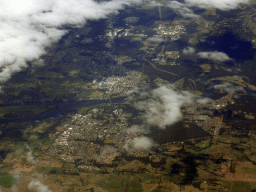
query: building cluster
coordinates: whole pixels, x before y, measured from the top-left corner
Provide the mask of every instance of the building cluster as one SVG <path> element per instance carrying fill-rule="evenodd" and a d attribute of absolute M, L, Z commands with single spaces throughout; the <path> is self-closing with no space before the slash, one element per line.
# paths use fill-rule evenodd
<path fill-rule="evenodd" d="M 180 24 L 176 25 L 170 25 L 172 26 L 161 24 L 160 23 L 157 29 L 158 33 L 158 34 L 163 36 L 168 37 L 172 40 L 178 40 L 182 34 L 184 34 L 186 30 L 184 26 Z"/>
<path fill-rule="evenodd" d="M 135 71 L 130 71 L 124 76 L 113 76 L 105 78 L 102 81 L 98 82 L 95 81 L 94 83 L 95 85 L 91 88 L 96 89 L 104 90 L 105 94 L 107 98 L 110 96 L 123 96 L 128 92 L 132 90 L 137 87 L 139 87 L 145 85 L 147 81 L 141 72 Z"/>
<path fill-rule="evenodd" d="M 153 30 L 150 28 L 145 28 L 144 26 L 140 26 L 126 25 L 127 28 L 116 28 L 112 27 L 106 30 L 106 37 L 110 40 L 116 38 L 131 38 L 130 41 L 141 41 L 144 46 L 140 49 L 145 51 L 145 56 L 150 59 L 153 63 L 163 65 L 180 65 L 174 61 L 180 57 L 179 51 L 173 51 L 165 50 L 165 45 L 167 41 L 171 41 L 178 40 L 181 36 L 181 35 L 185 34 L 186 29 L 184 25 L 180 24 L 176 24 L 170 25 L 170 22 L 163 22 L 159 23 L 157 22 L 152 26 Z M 121 56 L 116 59 L 118 64 L 122 64 L 124 62 L 128 59 L 124 57 L 126 56 Z M 161 42 L 165 42 L 160 53 L 157 53 L 156 50 Z M 129 58 L 127 62 L 132 61 Z M 147 35 L 152 34 L 153 31 L 154 35 Z"/>
<path fill-rule="evenodd" d="M 49 149 L 48 153 L 61 159 L 66 162 L 76 163 L 79 170 L 96 171 L 101 171 L 98 167 L 105 166 L 111 166 L 116 163 L 116 160 L 121 157 L 125 159 L 141 158 L 147 163 L 157 165 L 164 161 L 164 157 L 162 153 L 159 153 L 153 150 L 143 150 L 145 149 L 136 150 L 132 147 L 134 139 L 143 136 L 143 133 L 128 133 L 126 129 L 130 127 L 129 121 L 133 116 L 133 115 L 116 106 L 114 110 L 110 111 L 103 108 L 96 108 L 89 111 L 87 115 L 81 115 L 77 114 L 70 116 L 73 118 L 69 123 L 65 124 L 66 130 L 62 132 L 55 132 L 56 139 Z M 218 136 L 222 128 L 227 129 L 226 134 L 233 135 L 229 131 L 236 132 L 230 126 L 225 123 L 223 114 L 215 115 L 213 111 L 221 110 L 225 111 L 228 104 L 234 104 L 232 93 L 225 96 L 215 101 L 203 102 L 197 102 L 192 104 L 186 104 L 181 108 L 183 115 L 183 128 L 191 129 L 195 124 L 207 132 L 214 136 Z M 178 141 L 171 144 L 163 144 L 161 150 L 169 150 L 169 148 L 181 150 L 184 143 L 183 141 Z M 256 117 L 251 113 L 246 113 L 245 116 L 248 120 L 253 121 Z M 247 136 L 255 137 L 256 133 L 254 130 L 250 130 Z M 194 142 L 192 138 L 190 142 Z M 66 168 L 72 170 L 72 168 Z"/>
<path fill-rule="evenodd" d="M 85 167 L 91 166 L 93 162 L 99 164 L 111 164 L 114 159 L 122 152 L 129 141 L 131 141 L 133 136 L 126 133 L 126 129 L 128 126 L 128 118 L 132 115 L 128 113 L 124 113 L 122 109 L 117 109 L 110 113 L 104 112 L 104 109 L 96 109 L 91 111 L 88 115 L 84 115 L 76 114 L 72 116 L 71 122 L 65 125 L 67 131 L 61 132 L 63 133 L 57 132 L 55 133 L 57 138 L 48 151 L 52 155 L 54 155 L 66 162 L 74 162 L 79 159 L 80 168 Z M 102 116 L 99 118 L 94 118 L 92 114 L 97 113 L 97 115 Z"/>

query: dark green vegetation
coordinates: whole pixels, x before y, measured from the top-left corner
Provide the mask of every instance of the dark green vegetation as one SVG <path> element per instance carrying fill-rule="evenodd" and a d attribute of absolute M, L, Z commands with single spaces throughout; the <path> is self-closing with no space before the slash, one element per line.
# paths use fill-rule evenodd
<path fill-rule="evenodd" d="M 0 172 L 0 186 L 8 188 L 10 188 L 13 184 L 14 179 L 13 178 L 11 174 L 3 172 Z"/>
<path fill-rule="evenodd" d="M 51 106 L 17 106 L 13 107 L 0 107 L 0 118 L 3 119 L 16 119 L 30 117 L 41 113 L 50 109 L 51 109 Z"/>

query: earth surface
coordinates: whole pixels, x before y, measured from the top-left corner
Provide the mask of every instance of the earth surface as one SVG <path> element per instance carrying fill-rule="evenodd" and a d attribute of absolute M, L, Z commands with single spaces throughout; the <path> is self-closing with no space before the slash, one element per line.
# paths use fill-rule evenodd
<path fill-rule="evenodd" d="M 89 20 L 82 26 L 61 26 L 69 32 L 57 42 L 48 47 L 41 59 L 44 63 L 42 67 L 29 68 L 22 70 L 1 86 L 0 103 L 0 191 L 38 191 L 42 192 L 59 191 L 105 191 L 116 192 L 127 191 L 132 192 L 153 191 L 212 191 L 249 192 L 256 191 L 256 78 L 255 74 L 256 48 L 256 5 L 254 1 L 231 10 L 222 10 L 214 8 L 188 7 L 197 17 L 184 17 L 179 10 L 168 6 L 160 1 L 153 6 L 148 1 L 138 6 L 127 6 L 117 14 L 110 14 L 107 19 Z"/>

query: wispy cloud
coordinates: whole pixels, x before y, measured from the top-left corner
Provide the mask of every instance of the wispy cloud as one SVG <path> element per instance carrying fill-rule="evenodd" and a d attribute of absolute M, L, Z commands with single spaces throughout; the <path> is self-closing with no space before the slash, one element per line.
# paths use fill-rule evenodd
<path fill-rule="evenodd" d="M 141 123 L 136 125 L 132 125 L 132 126 L 126 129 L 127 133 L 141 133 L 146 134 L 150 133 L 151 126 L 156 126 L 160 129 L 165 129 L 167 125 L 172 125 L 182 120 L 183 115 L 181 111 L 181 107 L 187 105 L 193 105 L 194 103 L 205 104 L 213 101 L 211 99 L 207 98 L 198 97 L 192 94 L 187 91 L 181 91 L 175 90 L 173 85 L 163 85 L 147 93 L 148 99 L 136 103 L 135 107 L 141 111 L 140 116 Z M 145 92 L 141 93 L 145 95 Z"/>
<path fill-rule="evenodd" d="M 172 9 L 174 11 L 178 13 L 184 17 L 187 18 L 199 18 L 200 16 L 196 14 L 191 10 L 187 4 L 184 4 L 177 1 L 171 1 L 167 4 L 168 6 L 168 7 Z"/>
<path fill-rule="evenodd" d="M 192 10 L 193 7 L 206 8 L 214 8 L 219 9 L 224 11 L 238 8 L 241 4 L 249 4 L 250 2 L 250 0 L 218 0 L 214 1 L 208 0 L 185 0 L 185 2 L 183 3 L 176 1 L 167 1 L 167 6 L 171 8 L 174 11 L 178 13 L 182 16 L 186 18 L 192 18 L 196 19 L 201 17 L 200 16 L 194 13 L 193 8 Z"/>
<path fill-rule="evenodd" d="M 151 148 L 151 146 L 152 148 L 154 144 L 153 140 L 149 139 L 151 138 L 145 137 L 141 137 L 133 139 L 132 143 L 132 147 L 139 150 L 141 149 L 146 150 Z"/>
<path fill-rule="evenodd" d="M 34 179 L 28 184 L 28 189 L 31 190 L 33 190 L 37 192 L 53 192 L 49 189 L 50 188 L 39 181 Z"/>
<path fill-rule="evenodd" d="M 192 55 L 196 52 L 195 48 L 191 47 L 187 47 L 185 48 L 184 48 L 182 52 L 184 56 L 185 55 Z"/>
<path fill-rule="evenodd" d="M 147 39 L 148 41 L 153 42 L 162 43 L 160 42 L 164 41 L 164 39 L 160 37 L 151 37 Z"/>
<path fill-rule="evenodd" d="M 250 0 L 213 0 L 215 1 L 207 0 L 185 0 L 185 3 L 188 5 L 193 6 L 197 6 L 203 8 L 216 8 L 222 10 L 227 10 L 234 9 L 238 8 L 241 4 L 246 4 L 250 3 Z"/>
<path fill-rule="evenodd" d="M 34 159 L 36 158 L 34 158 L 32 149 L 27 145 L 26 146 L 27 150 L 28 150 L 27 154 L 26 161 L 32 164 L 36 164 L 37 162 L 38 161 Z"/>
<path fill-rule="evenodd" d="M 4 82 L 11 78 L 12 74 L 20 71 L 23 69 L 28 67 L 27 61 L 34 61 L 39 59 L 45 53 L 45 48 L 53 43 L 58 41 L 63 35 L 68 31 L 60 28 L 64 25 L 67 25 L 77 27 L 84 25 L 88 19 L 94 20 L 107 17 L 109 14 L 116 13 L 125 6 L 140 2 L 140 0 L 115 0 L 98 3 L 92 0 L 53 0 L 55 1 L 47 0 L 26 0 L 22 1 L 16 0 L 2 0 L 0 3 L 0 25 L 1 29 L 0 34 L 0 82 Z"/>
<path fill-rule="evenodd" d="M 233 60 L 233 59 L 229 57 L 226 53 L 217 51 L 200 52 L 196 53 L 196 49 L 192 47 L 188 46 L 189 47 L 184 48 L 182 52 L 184 56 L 195 56 L 195 53 L 198 58 L 199 58 L 211 60 L 217 62 L 222 62 L 229 61 Z"/>
<path fill-rule="evenodd" d="M 232 60 L 226 53 L 215 51 L 211 52 L 201 52 L 197 53 L 197 56 L 200 58 L 212 60 L 218 62 L 223 62 L 227 61 Z"/>
<path fill-rule="evenodd" d="M 95 20 L 108 17 L 111 14 L 117 13 L 126 6 L 130 6 L 137 3 L 141 3 L 141 0 L 115 0 L 100 2 L 100 3 L 93 0 L 53 0 L 26 0 L 22 1 L 16 0 L 2 0 L 0 3 L 0 25 L 1 29 L 0 34 L 0 83 L 6 82 L 14 74 L 28 67 L 27 62 L 30 61 L 35 65 L 42 65 L 42 62 L 33 62 L 39 59 L 42 55 L 46 53 L 45 48 L 60 40 L 68 31 L 61 28 L 64 25 L 75 27 L 83 26 L 87 20 Z M 201 7 L 206 8 L 211 7 L 226 10 L 237 8 L 242 3 L 248 4 L 250 0 L 218 0 L 214 1 L 204 0 L 185 0 L 185 3 L 181 3 L 177 1 L 168 1 L 164 4 L 185 17 L 190 17 L 195 18 L 200 17 L 192 11 L 191 7 Z M 160 6 L 160 4 L 153 1 L 148 5 L 155 6 Z"/>
<path fill-rule="evenodd" d="M 224 82 L 221 84 L 213 86 L 222 93 L 227 93 L 232 94 L 238 92 L 243 92 L 244 94 L 246 93 L 245 89 L 241 86 L 235 85 L 231 83 L 227 82 Z"/>
<path fill-rule="evenodd" d="M 150 93 L 152 94 L 151 98 L 145 101 L 140 102 L 136 105 L 138 109 L 145 111 L 142 115 L 142 119 L 147 123 L 145 124 L 158 126 L 159 128 L 163 129 L 168 125 L 174 124 L 182 119 L 182 114 L 180 108 L 183 104 L 192 102 L 193 95 L 186 91 L 176 91 L 171 87 L 162 86 L 154 90 Z"/>
<path fill-rule="evenodd" d="M 149 130 L 144 127 L 145 126 L 137 125 L 132 125 L 131 127 L 127 128 L 126 132 L 129 133 L 149 133 Z"/>

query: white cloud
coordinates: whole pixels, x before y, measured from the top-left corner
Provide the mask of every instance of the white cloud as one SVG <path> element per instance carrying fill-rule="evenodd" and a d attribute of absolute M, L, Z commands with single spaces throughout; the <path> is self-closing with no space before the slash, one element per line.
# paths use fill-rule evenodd
<path fill-rule="evenodd" d="M 187 103 L 191 103 L 193 99 L 193 95 L 186 91 L 176 91 L 171 87 L 162 86 L 158 88 L 153 90 L 151 98 L 145 101 L 140 101 L 142 102 L 137 103 L 136 107 L 141 110 L 142 110 L 146 111 L 142 114 L 142 119 L 147 123 L 145 124 L 158 126 L 159 128 L 164 129 L 168 125 L 174 124 L 182 119 L 182 114 L 180 108 L 183 104 Z"/>
<path fill-rule="evenodd" d="M 146 134 L 150 132 L 150 131 L 142 126 L 138 125 L 133 125 L 129 128 L 127 128 L 126 132 L 129 133 L 146 133 Z"/>
<path fill-rule="evenodd" d="M 238 8 L 240 4 L 249 4 L 250 2 L 250 0 L 217 0 L 213 1 L 209 0 L 185 0 L 184 4 L 177 1 L 169 1 L 166 5 L 184 17 L 198 19 L 196 18 L 200 18 L 200 16 L 194 13 L 192 9 L 191 10 L 192 7 L 207 8 L 214 8 L 222 10 L 229 10 Z M 164 4 L 161 5 L 164 6 Z"/>
<path fill-rule="evenodd" d="M 99 3 L 93 0 L 53 0 L 26 0 L 22 1 L 18 0 L 1 0 L 0 5 L 0 25 L 1 29 L 0 34 L 0 84 L 11 78 L 12 74 L 16 73 L 27 67 L 27 61 L 34 61 L 39 59 L 45 53 L 45 48 L 53 43 L 58 41 L 67 31 L 60 28 L 64 25 L 75 26 L 77 27 L 84 25 L 88 19 L 94 20 L 102 18 L 106 18 L 109 14 L 116 13 L 127 5 L 131 5 L 134 3 L 140 3 L 142 0 L 112 0 Z M 186 0 L 184 4 L 177 1 L 168 1 L 167 6 L 185 17 L 190 17 L 195 18 L 199 17 L 189 8 L 192 6 L 217 8 L 223 10 L 233 9 L 238 7 L 242 3 L 249 3 L 249 0 L 218 0 L 214 1 L 204 0 Z M 162 5 L 154 1 L 150 2 L 150 6 L 158 6 Z"/>
<path fill-rule="evenodd" d="M 222 93 L 227 93 L 232 94 L 236 92 L 241 92 L 246 93 L 246 92 L 242 86 L 237 86 L 233 84 L 228 82 L 224 82 L 224 83 L 217 85 L 214 86 L 214 88 L 218 90 Z"/>
<path fill-rule="evenodd" d="M 190 9 L 188 5 L 181 3 L 177 1 L 171 1 L 168 3 L 168 7 L 172 9 L 173 9 L 173 11 L 177 12 L 181 15 L 186 18 L 199 18 L 200 16 L 196 14 Z"/>
<path fill-rule="evenodd" d="M 133 139 L 132 143 L 132 147 L 136 149 L 142 149 L 146 150 L 151 148 L 152 146 L 153 148 L 154 143 L 150 138 L 146 137 L 141 137 Z"/>
<path fill-rule="evenodd" d="M 26 161 L 32 164 L 36 164 L 37 162 L 38 161 L 34 159 L 33 153 L 31 148 L 27 145 L 26 146 L 27 150 L 28 150 L 27 154 Z"/>
<path fill-rule="evenodd" d="M 151 42 L 155 42 L 162 43 L 160 42 L 164 41 L 164 39 L 160 37 L 151 37 L 147 39 L 147 40 Z"/>
<path fill-rule="evenodd" d="M 212 60 L 218 62 L 222 62 L 232 60 L 228 55 L 222 52 L 214 51 L 212 52 L 201 52 L 197 53 L 197 56 L 200 58 Z"/>
<path fill-rule="evenodd" d="M 185 48 L 184 48 L 182 53 L 184 54 L 182 55 L 193 55 L 195 52 L 196 51 L 195 48 L 191 47 L 187 47 Z"/>
<path fill-rule="evenodd" d="M 197 6 L 203 8 L 216 8 L 222 10 L 228 10 L 238 8 L 240 4 L 246 4 L 250 3 L 250 0 L 213 0 L 215 1 L 209 0 L 185 0 L 185 3 L 191 6 Z"/>
<path fill-rule="evenodd" d="M 0 37 L 0 82 L 2 83 L 10 79 L 13 74 L 22 70 L 23 69 L 28 67 L 26 63 L 28 61 L 33 61 L 39 59 L 45 52 L 45 48 L 58 40 L 68 31 L 60 29 L 62 25 L 82 26 L 89 19 L 98 19 L 107 17 L 110 13 L 117 13 L 118 10 L 123 9 L 125 5 L 129 5 L 140 2 L 140 0 L 115 0 L 99 3 L 92 0 L 71 0 L 73 1 L 65 0 L 26 0 L 22 1 L 18 0 L 1 0 L 0 5 L 0 28 L 1 26 Z"/>
<path fill-rule="evenodd" d="M 209 103 L 213 102 L 215 100 L 213 100 L 209 98 L 200 98 L 196 100 L 196 102 L 203 105 Z"/>
<path fill-rule="evenodd" d="M 208 52 L 199 52 L 196 54 L 199 58 L 212 60 L 216 62 L 223 62 L 227 61 L 232 60 L 226 53 L 215 51 L 210 51 Z M 194 55 L 196 51 L 195 48 L 191 47 L 187 46 L 189 47 L 184 48 L 182 54 L 183 52 L 183 55 L 189 56 Z"/>
<path fill-rule="evenodd" d="M 154 1 L 150 1 L 150 4 L 147 5 L 154 7 L 155 6 L 162 6 L 162 4 L 153 0 Z"/>
<path fill-rule="evenodd" d="M 39 181 L 34 179 L 28 184 L 28 189 L 31 190 L 33 190 L 37 192 L 53 192 L 49 189 L 50 188 Z"/>
<path fill-rule="evenodd" d="M 151 126 L 156 126 L 160 129 L 165 129 L 167 125 L 171 125 L 182 120 L 183 115 L 181 111 L 181 107 L 187 105 L 192 105 L 196 103 L 202 104 L 206 104 L 214 101 L 210 100 L 212 99 L 206 98 L 198 97 L 192 94 L 187 91 L 180 91 L 174 90 L 174 85 L 161 85 L 161 86 L 149 92 L 142 92 L 143 96 L 146 94 L 148 99 L 141 101 L 137 102 L 134 106 L 139 110 L 141 110 L 141 113 L 139 117 L 142 121 L 142 123 L 138 125 L 134 125 L 126 129 L 127 133 L 142 133 L 146 134 L 150 133 Z"/>

